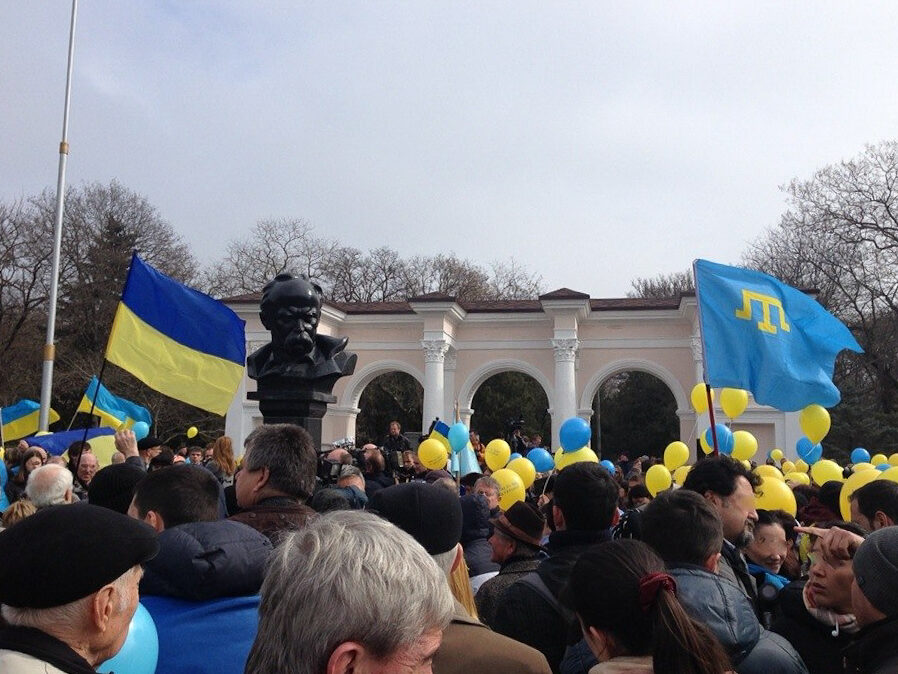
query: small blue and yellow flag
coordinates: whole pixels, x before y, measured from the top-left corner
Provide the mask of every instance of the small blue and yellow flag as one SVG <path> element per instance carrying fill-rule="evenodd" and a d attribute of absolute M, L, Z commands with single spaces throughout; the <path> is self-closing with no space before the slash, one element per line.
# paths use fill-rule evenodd
<path fill-rule="evenodd" d="M 88 386 L 79 404 L 77 412 L 92 413 L 101 419 L 101 426 L 131 428 L 135 422 L 142 421 L 152 427 L 152 418 L 150 413 L 147 409 L 128 400 L 113 394 L 94 376 Z"/>
<path fill-rule="evenodd" d="M 39 417 L 40 405 L 35 401 L 24 399 L 13 405 L 0 409 L 0 422 L 2 422 L 2 437 L 4 442 L 19 439 L 36 432 L 39 428 Z M 60 418 L 57 412 L 51 408 L 49 416 L 49 422 L 54 423 Z"/>
<path fill-rule="evenodd" d="M 448 439 L 449 425 L 442 421 L 437 419 L 431 432 L 429 438 L 438 440 L 446 449 L 451 454 L 450 444 Z"/>
<path fill-rule="evenodd" d="M 862 354 L 862 349 L 846 326 L 822 307 L 814 298 L 764 273 L 717 264 L 706 260 L 696 260 L 693 264 L 704 354 L 705 381 L 712 386 L 737 388 L 751 391 L 757 403 L 785 411 L 797 411 L 814 402 L 828 408 L 840 402 L 840 393 L 832 381 L 836 355 L 845 348 Z"/>
<path fill-rule="evenodd" d="M 150 387 L 166 395 L 220 415 L 225 415 L 243 377 L 246 357 L 244 322 L 228 307 L 211 297 L 181 284 L 157 271 L 134 253 L 122 298 L 116 313 L 106 352 L 106 359 L 133 374 Z"/>

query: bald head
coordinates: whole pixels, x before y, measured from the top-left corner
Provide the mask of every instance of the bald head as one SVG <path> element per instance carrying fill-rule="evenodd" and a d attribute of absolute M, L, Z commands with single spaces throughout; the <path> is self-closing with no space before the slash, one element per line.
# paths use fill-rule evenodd
<path fill-rule="evenodd" d="M 38 509 L 54 505 L 71 503 L 73 499 L 72 491 L 73 483 L 73 477 L 70 471 L 64 466 L 56 464 L 47 464 L 36 469 L 29 475 L 25 493 Z"/>

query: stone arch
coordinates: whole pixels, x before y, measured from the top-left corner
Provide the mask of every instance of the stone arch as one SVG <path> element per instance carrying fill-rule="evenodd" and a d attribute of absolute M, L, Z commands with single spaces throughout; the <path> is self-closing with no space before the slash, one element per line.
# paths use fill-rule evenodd
<path fill-rule="evenodd" d="M 474 395 L 480 386 L 493 375 L 509 371 L 520 372 L 528 375 L 538 382 L 543 389 L 551 406 L 554 401 L 554 390 L 549 380 L 543 372 L 526 361 L 515 359 L 500 359 L 485 363 L 472 372 L 467 378 L 459 390 L 458 402 L 461 408 L 470 410 Z"/>
<path fill-rule="evenodd" d="M 641 359 L 625 359 L 609 363 L 595 373 L 584 388 L 579 405 L 580 410 L 591 410 L 593 400 L 597 394 L 602 383 L 610 377 L 628 371 L 641 371 L 653 375 L 664 383 L 674 396 L 679 411 L 689 409 L 686 392 L 678 379 L 668 370 L 662 366 L 652 361 Z"/>
<path fill-rule="evenodd" d="M 419 369 L 404 361 L 398 360 L 379 360 L 366 365 L 356 372 L 348 382 L 340 406 L 348 408 L 357 408 L 363 391 L 367 385 L 380 375 L 398 371 L 411 375 L 423 388 L 424 382 L 424 375 Z"/>

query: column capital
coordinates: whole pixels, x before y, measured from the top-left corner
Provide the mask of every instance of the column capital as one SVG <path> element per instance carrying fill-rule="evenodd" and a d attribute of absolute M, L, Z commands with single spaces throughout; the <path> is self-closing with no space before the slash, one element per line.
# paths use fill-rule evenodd
<path fill-rule="evenodd" d="M 562 339 L 552 339 L 551 341 L 554 351 L 554 356 L 555 362 L 575 362 L 580 343 L 578 339 L 574 338 L 566 338 Z"/>
<path fill-rule="evenodd" d="M 443 363 L 445 359 L 445 355 L 449 348 L 448 342 L 444 340 L 422 340 L 421 344 L 424 351 L 424 357 L 425 363 Z"/>
<path fill-rule="evenodd" d="M 444 369 L 448 371 L 455 371 L 457 364 L 457 350 L 449 348 L 445 353 L 444 358 Z"/>

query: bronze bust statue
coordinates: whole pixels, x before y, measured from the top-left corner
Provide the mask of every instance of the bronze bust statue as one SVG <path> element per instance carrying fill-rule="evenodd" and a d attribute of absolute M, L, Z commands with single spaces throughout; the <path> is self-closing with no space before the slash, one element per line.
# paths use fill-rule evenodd
<path fill-rule="evenodd" d="M 311 384 L 318 381 L 328 393 L 338 378 L 353 374 L 358 355 L 344 351 L 349 339 L 317 334 L 323 297 L 322 288 L 303 274 L 298 277 L 288 273 L 280 273 L 264 287 L 260 307 L 260 317 L 264 327 L 271 332 L 271 342 L 247 357 L 247 372 L 250 378 L 258 380 L 298 380 Z"/>

